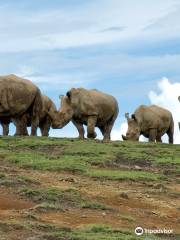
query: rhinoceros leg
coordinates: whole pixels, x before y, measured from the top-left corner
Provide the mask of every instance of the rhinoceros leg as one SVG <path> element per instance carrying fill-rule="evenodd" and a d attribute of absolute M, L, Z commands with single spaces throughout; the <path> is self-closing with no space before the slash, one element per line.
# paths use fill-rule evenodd
<path fill-rule="evenodd" d="M 104 132 L 105 130 L 104 126 L 99 127 L 100 130 L 103 136 L 104 136 Z"/>
<path fill-rule="evenodd" d="M 172 128 L 168 129 L 167 133 L 168 135 L 170 145 L 171 144 L 173 144 L 173 138 L 174 130 L 175 129 Z"/>
<path fill-rule="evenodd" d="M 96 138 L 97 135 L 95 131 L 94 131 L 97 120 L 97 117 L 95 116 L 90 116 L 88 117 L 87 128 L 87 137 L 90 138 Z"/>
<path fill-rule="evenodd" d="M 9 124 L 8 123 L 6 124 L 2 123 L 3 132 L 3 136 L 7 136 L 9 133 Z"/>
<path fill-rule="evenodd" d="M 110 135 L 113 125 L 114 124 L 107 124 L 104 128 L 104 136 L 103 141 L 105 142 L 110 140 Z"/>
<path fill-rule="evenodd" d="M 39 118 L 35 116 L 35 117 L 32 118 L 31 131 L 31 136 L 37 136 L 37 130 L 39 123 Z"/>
<path fill-rule="evenodd" d="M 103 137 L 104 135 L 103 141 L 105 142 L 109 142 L 111 138 L 110 137 L 111 132 L 115 121 L 117 116 L 116 115 L 110 120 L 112 121 L 107 122 L 105 126 L 104 127 L 104 132 Z"/>
<path fill-rule="evenodd" d="M 51 124 L 49 119 L 46 119 L 46 120 L 39 124 L 40 129 L 41 131 L 41 135 L 44 136 L 49 136 L 49 132 Z"/>
<path fill-rule="evenodd" d="M 156 142 L 162 142 L 161 135 L 161 133 L 157 133 Z"/>
<path fill-rule="evenodd" d="M 83 124 L 77 122 L 73 120 L 72 121 L 72 122 L 75 126 L 77 129 L 79 134 L 79 138 L 82 139 L 84 139 L 84 133 L 85 133 L 84 129 Z"/>
<path fill-rule="evenodd" d="M 149 141 L 151 142 L 155 142 L 155 141 L 157 137 L 157 129 L 150 129 L 149 132 Z"/>
<path fill-rule="evenodd" d="M 12 120 L 16 127 L 16 131 L 15 136 L 19 136 L 26 135 L 24 136 L 28 135 L 27 128 L 27 122 L 25 117 L 23 116 L 19 117 L 17 117 L 12 119 Z"/>

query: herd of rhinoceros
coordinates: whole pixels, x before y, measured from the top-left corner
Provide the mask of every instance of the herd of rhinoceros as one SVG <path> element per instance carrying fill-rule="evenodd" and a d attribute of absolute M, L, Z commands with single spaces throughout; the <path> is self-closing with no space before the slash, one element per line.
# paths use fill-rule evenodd
<path fill-rule="evenodd" d="M 55 105 L 50 98 L 42 94 L 39 88 L 30 81 L 19 77 L 15 75 L 0 76 L 0 120 L 3 130 L 3 135 L 9 135 L 9 125 L 12 121 L 16 127 L 16 131 L 15 135 L 28 135 L 27 128 L 31 126 L 31 135 L 36 136 L 38 127 L 40 128 L 42 136 L 48 136 L 50 128 L 58 129 L 62 128 L 71 121 L 75 126 L 79 133 L 79 138 L 84 139 L 84 130 L 83 125 L 87 125 L 87 138 L 96 138 L 95 127 L 99 128 L 104 138 L 104 142 L 110 140 L 111 131 L 119 112 L 117 100 L 112 96 L 99 91 L 95 89 L 89 90 L 82 88 L 73 88 L 67 92 L 65 96 L 61 96 L 61 106 L 59 110 L 57 110 Z M 125 116 L 128 122 L 128 129 L 126 136 L 122 135 L 123 140 L 138 140 L 141 134 L 149 139 L 149 141 L 154 141 L 161 142 L 161 138 L 166 132 L 169 139 L 169 143 L 173 143 L 174 124 L 171 112 L 165 109 L 155 105 L 147 106 L 141 104 L 130 118 L 127 112 Z"/>

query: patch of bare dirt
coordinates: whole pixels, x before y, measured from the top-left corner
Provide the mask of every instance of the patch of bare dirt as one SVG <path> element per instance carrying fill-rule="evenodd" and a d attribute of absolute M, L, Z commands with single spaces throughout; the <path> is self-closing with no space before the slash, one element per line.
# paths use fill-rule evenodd
<path fill-rule="evenodd" d="M 124 227 L 128 225 L 128 220 L 124 221 L 124 223 L 121 219 L 121 216 L 112 212 L 108 211 L 104 211 L 87 209 L 80 209 L 82 210 L 74 209 L 69 209 L 68 211 L 61 213 L 43 213 L 38 216 L 43 220 L 49 223 L 52 222 L 57 225 L 64 225 L 73 228 L 81 227 L 82 225 L 91 224 L 105 224 L 110 226 L 114 228 L 115 227 Z"/>
<path fill-rule="evenodd" d="M 57 226 L 64 226 L 72 228 L 78 228 L 83 225 L 90 224 L 106 224 L 112 227 L 123 228 L 134 230 L 137 225 L 148 228 L 161 228 L 174 229 L 174 233 L 180 233 L 180 221 L 178 207 L 179 202 L 177 198 L 173 199 L 168 194 L 169 190 L 175 192 L 180 190 L 180 185 L 172 181 L 165 186 L 160 184 L 153 183 L 120 182 L 116 181 L 104 180 L 104 181 L 66 172 L 54 172 L 42 171 L 28 169 L 26 170 L 15 167 L 16 172 L 21 175 L 35 179 L 40 183 L 40 188 L 44 188 L 53 187 L 63 189 L 74 188 L 78 190 L 82 195 L 95 202 L 109 206 L 110 210 L 74 208 L 69 207 L 64 211 L 33 212 L 35 221 L 42 222 L 46 224 L 53 224 Z M 13 190 L 14 194 L 10 193 L 8 189 L 2 188 L 0 199 L 0 219 L 19 219 L 23 224 L 24 218 L 24 210 L 31 214 L 34 203 L 20 199 L 17 194 L 15 189 Z M 155 191 L 160 191 L 160 189 L 167 190 L 158 195 Z"/>
<path fill-rule="evenodd" d="M 153 166 L 152 161 L 151 161 L 147 159 L 128 159 L 120 155 L 117 155 L 116 159 L 110 160 L 103 163 L 98 164 L 103 167 L 108 168 L 131 169 L 141 170 L 157 172 L 159 170 Z"/>
<path fill-rule="evenodd" d="M 34 205 L 32 204 L 34 203 L 20 199 L 17 198 L 17 196 L 9 194 L 8 195 L 4 194 L 2 195 L 1 193 L 0 198 L 0 211 L 3 210 L 7 210 L 16 209 L 14 210 L 26 209 L 30 208 Z"/>
<path fill-rule="evenodd" d="M 154 165 L 152 160 L 146 159 L 128 159 L 118 154 L 116 158 L 116 159 L 104 162 L 103 164 L 99 163 L 101 164 L 98 163 L 101 167 L 110 168 L 117 168 L 122 170 L 125 169 L 131 170 L 130 169 L 134 170 L 145 171 L 156 173 L 161 172 L 165 175 L 171 176 L 169 175 L 171 175 L 175 177 L 179 177 L 179 176 L 176 171 L 176 164 L 167 164 L 169 163 L 164 164 Z M 97 163 L 95 164 L 96 165 L 98 164 Z M 163 171 L 161 170 L 164 169 Z"/>
<path fill-rule="evenodd" d="M 36 153 L 36 152 L 44 154 L 51 155 L 54 157 L 56 157 L 63 154 L 64 146 L 63 144 L 59 145 L 55 145 L 56 144 L 52 145 L 45 145 L 29 146 L 23 146 L 25 147 L 20 146 L 21 151 L 28 152 L 32 152 Z M 17 147 L 11 147 L 11 151 L 18 152 L 19 152 L 19 148 Z"/>
<path fill-rule="evenodd" d="M 87 223 L 108 224 L 112 226 L 122 227 L 126 226 L 133 227 L 138 223 L 144 226 L 145 222 L 147 227 L 151 227 L 155 226 L 162 227 L 172 227 L 179 232 L 178 223 L 178 210 L 177 212 L 178 202 L 176 198 L 172 205 L 172 203 L 168 194 L 162 194 L 161 196 L 152 193 L 148 194 L 147 191 L 158 187 L 155 185 L 148 186 L 142 183 L 123 182 L 119 183 L 118 181 L 102 181 L 93 179 L 86 177 L 70 174 L 66 172 L 62 173 L 49 173 L 36 171 L 28 174 L 34 174 L 41 182 L 45 186 L 54 186 L 65 189 L 71 187 L 77 188 L 83 195 L 94 201 L 110 206 L 111 210 L 85 209 L 69 209 L 64 212 L 55 213 L 51 212 L 40 214 L 39 217 L 44 221 L 55 223 L 61 225 L 62 223 L 69 226 L 76 227 Z M 178 186 L 173 187 L 174 182 L 168 185 L 168 189 L 177 190 Z M 122 197 L 122 193 L 127 193 L 128 199 Z"/>
<path fill-rule="evenodd" d="M 148 168 L 152 166 L 152 161 L 151 161 L 147 159 L 127 159 L 119 155 L 118 155 L 115 161 L 113 162 L 117 165 L 120 165 L 133 166 L 137 165 L 143 168 L 147 168 L 146 167 Z"/>

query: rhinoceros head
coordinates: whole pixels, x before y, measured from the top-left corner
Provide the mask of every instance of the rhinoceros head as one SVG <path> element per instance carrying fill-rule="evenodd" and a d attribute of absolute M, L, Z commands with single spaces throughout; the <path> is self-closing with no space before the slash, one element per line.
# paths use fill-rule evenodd
<path fill-rule="evenodd" d="M 49 111 L 48 114 L 50 117 L 52 123 L 52 127 L 55 129 L 59 129 L 62 128 L 71 121 L 73 114 L 73 110 L 71 104 L 71 99 L 70 92 L 67 92 L 66 96 L 60 96 L 61 106 L 59 110 L 60 111 L 54 110 L 55 109 Z"/>
<path fill-rule="evenodd" d="M 129 117 L 129 113 L 126 113 L 125 116 L 127 120 L 128 124 L 128 129 L 126 135 L 127 136 L 122 135 L 123 140 L 127 140 L 138 141 L 139 139 L 140 133 L 140 129 L 137 121 L 134 114 L 133 114 L 131 118 Z"/>

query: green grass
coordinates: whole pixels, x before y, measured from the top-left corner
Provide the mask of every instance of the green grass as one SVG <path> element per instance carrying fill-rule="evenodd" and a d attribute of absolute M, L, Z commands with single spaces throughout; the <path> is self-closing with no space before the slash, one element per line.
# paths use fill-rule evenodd
<path fill-rule="evenodd" d="M 58 228 L 56 232 L 49 234 L 43 236 L 43 239 L 46 240 L 52 239 L 61 240 L 65 238 L 67 240 L 142 240 L 146 239 L 147 236 L 144 235 L 139 237 L 134 234 L 134 233 L 127 230 L 114 229 L 108 226 L 104 225 L 91 225 L 87 226 L 88 225 L 85 226 L 73 231 L 69 231 L 68 229 L 64 231 L 58 231 Z M 151 240 L 158 240 L 163 239 L 156 236 L 151 235 Z"/>
<path fill-rule="evenodd" d="M 82 196 L 76 189 L 70 188 L 64 190 L 57 188 L 47 188 L 39 189 L 29 188 L 25 187 L 27 188 L 22 188 L 19 192 L 20 195 L 30 199 L 31 200 L 37 203 L 38 203 L 34 208 L 34 210 L 45 211 L 53 210 L 54 211 L 59 210 L 63 210 L 62 211 L 68 207 L 73 208 L 83 208 L 105 210 L 112 210 L 109 206 L 95 202 L 89 200 L 86 196 Z"/>
<path fill-rule="evenodd" d="M 67 171 L 74 172 L 88 176 L 93 177 L 105 178 L 115 180 L 135 180 L 139 181 L 144 180 L 154 180 L 152 181 L 166 180 L 166 175 L 163 171 L 167 169 L 175 176 L 180 172 L 180 150 L 179 145 L 159 144 L 152 143 L 122 142 L 103 143 L 99 141 L 87 140 L 69 139 L 63 138 L 63 139 L 39 137 L 38 138 L 32 137 L 27 137 L 23 138 L 17 137 L 7 137 L 3 138 L 0 138 L 0 161 L 17 165 L 24 168 L 29 168 L 41 170 L 58 171 Z M 134 166 L 143 164 L 141 171 L 137 171 Z M 147 168 L 150 164 L 151 169 L 147 170 Z M 131 165 L 131 169 L 127 168 Z M 153 171 L 157 169 L 159 171 Z"/>
<path fill-rule="evenodd" d="M 92 170 L 88 172 L 88 176 L 97 178 L 101 178 L 113 180 L 135 180 L 133 181 L 149 180 L 154 181 L 164 179 L 162 178 L 166 178 L 165 177 L 161 175 L 147 172 L 139 171 L 133 171 L 135 170 L 129 171 L 124 171 L 126 170 L 121 171 L 112 169 L 92 169 Z"/>
<path fill-rule="evenodd" d="M 4 221 L 0 221 L 1 234 L 7 232 L 14 230 L 22 231 L 24 230 L 29 231 L 29 235 L 33 235 L 32 239 L 43 240 L 142 240 L 146 239 L 157 240 L 166 240 L 171 239 L 169 236 L 162 236 L 162 237 L 155 235 L 147 235 L 143 234 L 142 236 L 136 236 L 133 231 L 117 229 L 104 225 L 92 225 L 92 224 L 84 226 L 75 230 L 71 230 L 70 228 L 66 227 L 59 227 L 54 225 L 37 222 L 34 222 L 28 219 L 23 222 L 23 225 L 21 222 L 15 221 L 8 222 Z M 172 239 L 179 239 L 180 235 L 175 235 Z M 16 239 L 21 239 L 20 237 Z"/>
<path fill-rule="evenodd" d="M 0 173 L 0 186 L 13 187 L 24 186 L 35 185 L 39 185 L 40 183 L 40 182 L 36 180 L 26 176 L 13 174 L 8 174 Z"/>
<path fill-rule="evenodd" d="M 82 203 L 84 200 L 83 198 L 77 190 L 71 188 L 63 190 L 55 188 L 48 188 L 36 189 L 28 188 L 24 188 L 19 191 L 19 192 L 21 196 L 24 196 L 29 198 L 35 202 L 38 203 L 42 203 L 55 204 L 61 206 L 62 208 L 66 206 L 73 207 L 80 207 Z"/>
<path fill-rule="evenodd" d="M 102 143 L 101 141 L 70 139 L 64 138 L 60 139 L 56 138 L 36 137 L 0 137 L 0 161 L 2 169 L 0 167 L 0 185 L 4 187 L 10 188 L 22 198 L 33 201 L 35 205 L 30 211 L 25 211 L 24 220 L 23 224 L 10 222 L 0 222 L 0 228 L 4 229 L 4 232 L 24 228 L 31 232 L 38 233 L 43 237 L 38 240 L 62 239 L 73 240 L 128 240 L 145 239 L 145 236 L 139 237 L 135 236 L 133 231 L 110 228 L 109 226 L 99 225 L 85 225 L 73 230 L 62 228 L 52 225 L 41 223 L 40 219 L 33 219 L 37 212 L 33 211 L 51 211 L 66 211 L 66 209 L 76 208 L 88 208 L 95 212 L 96 210 L 103 211 L 115 211 L 110 206 L 94 201 L 89 200 L 87 196 L 84 195 L 77 190 L 79 182 L 74 184 L 75 188 L 62 189 L 54 187 L 43 188 L 38 180 L 22 175 L 16 175 L 16 172 L 5 172 L 3 166 L 12 168 L 16 166 L 25 169 L 35 169 L 42 171 L 69 172 L 74 173 L 79 176 L 94 178 L 98 181 L 106 180 L 143 182 L 143 184 L 147 184 L 152 183 L 157 189 L 151 188 L 147 189 L 151 193 L 166 194 L 173 199 L 179 198 L 179 194 L 165 188 L 167 181 L 177 181 L 177 176 L 180 171 L 180 149 L 179 145 L 130 142 L 122 142 L 118 141 L 109 143 Z M 133 216 L 120 213 L 119 217 L 123 220 L 126 220 L 134 226 L 136 220 Z M 160 238 L 151 235 L 146 238 L 151 237 L 151 239 L 165 239 L 164 236 Z"/>
<path fill-rule="evenodd" d="M 93 202 L 86 202 L 82 204 L 82 207 L 85 208 L 91 209 L 95 209 L 98 210 L 96 209 L 103 210 L 111 210 L 111 207 L 107 206 L 108 205 Z"/>

